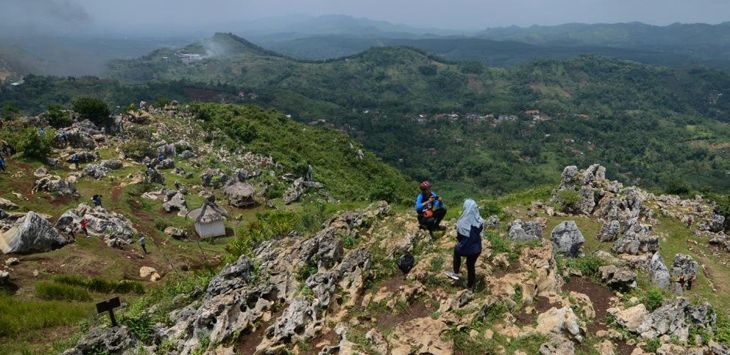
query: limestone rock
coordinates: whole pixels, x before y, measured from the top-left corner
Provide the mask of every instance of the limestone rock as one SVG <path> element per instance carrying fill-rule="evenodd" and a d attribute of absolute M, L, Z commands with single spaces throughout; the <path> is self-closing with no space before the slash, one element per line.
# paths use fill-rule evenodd
<path fill-rule="evenodd" d="M 64 352 L 63 355 L 80 355 L 100 353 L 109 354 L 122 354 L 133 349 L 137 346 L 138 341 L 132 332 L 125 326 L 120 326 L 116 327 L 106 328 L 95 327 L 81 337 L 76 346 Z"/>
<path fill-rule="evenodd" d="M 112 170 L 117 170 L 122 168 L 123 167 L 123 163 L 119 160 L 104 160 L 100 162 L 100 165 L 107 169 Z"/>
<path fill-rule="evenodd" d="M 227 175 L 219 169 L 214 169 L 208 168 L 210 169 L 205 170 L 201 176 L 201 185 L 205 187 L 209 187 L 218 188 L 225 185 L 229 179 Z"/>
<path fill-rule="evenodd" d="M 225 195 L 228 199 L 231 206 L 242 208 L 243 207 L 249 207 L 255 205 L 254 196 L 255 192 L 254 188 L 250 184 L 242 182 L 237 182 L 227 186 L 224 190 Z"/>
<path fill-rule="evenodd" d="M 674 275 L 673 290 L 676 292 L 682 292 L 685 288 L 689 288 L 696 278 L 697 273 L 699 266 L 697 262 L 693 260 L 691 256 L 683 254 L 676 254 L 673 262 L 672 273 Z"/>
<path fill-rule="evenodd" d="M 172 196 L 168 198 L 166 196 L 166 200 L 163 204 L 163 209 L 169 213 L 174 211 L 178 211 L 183 214 L 187 213 L 188 210 L 185 197 L 181 192 L 175 192 Z"/>
<path fill-rule="evenodd" d="M 175 163 L 173 159 L 168 158 L 161 161 L 157 164 L 157 168 L 163 170 L 171 169 L 175 168 Z"/>
<path fill-rule="evenodd" d="M 565 335 L 578 341 L 582 340 L 584 331 L 581 326 L 580 321 L 571 308 L 566 306 L 560 309 L 553 307 L 547 311 L 538 315 L 536 331 L 541 334 L 548 335 L 550 334 Z"/>
<path fill-rule="evenodd" d="M 187 232 L 183 229 L 170 226 L 165 228 L 164 233 L 169 236 L 175 239 L 183 239 L 187 238 Z"/>
<path fill-rule="evenodd" d="M 10 282 L 10 274 L 9 272 L 4 270 L 0 270 L 0 285 L 4 285 Z"/>
<path fill-rule="evenodd" d="M 163 175 L 157 170 L 153 167 L 152 166 L 148 166 L 145 173 L 145 181 L 146 183 L 155 184 L 163 184 L 165 183 L 165 179 Z"/>
<path fill-rule="evenodd" d="M 35 181 L 33 189 L 34 192 L 40 192 L 40 191 L 52 193 L 64 196 L 65 195 L 75 195 L 76 191 L 75 184 L 58 176 L 54 175 L 46 175 Z"/>
<path fill-rule="evenodd" d="M 487 229 L 492 229 L 497 230 L 499 227 L 499 217 L 496 215 L 490 215 L 485 221 L 483 226 Z"/>
<path fill-rule="evenodd" d="M 659 288 L 666 289 L 670 286 L 671 278 L 669 271 L 663 262 L 659 253 L 657 251 L 652 257 L 650 261 L 649 268 L 649 274 L 651 281 L 659 287 Z"/>
<path fill-rule="evenodd" d="M 19 206 L 11 201 L 8 200 L 0 197 L 0 209 L 5 210 L 16 210 L 20 207 Z"/>
<path fill-rule="evenodd" d="M 96 179 L 100 179 L 105 177 L 109 173 L 110 169 L 109 169 L 104 166 L 100 164 L 90 164 L 85 166 L 83 172 L 82 172 L 84 176 L 88 176 Z"/>
<path fill-rule="evenodd" d="M 31 211 L 15 223 L 12 228 L 0 235 L 0 249 L 4 254 L 13 253 L 30 253 L 50 251 L 61 247 L 66 244 L 66 240 L 57 232 L 49 222 L 36 213 Z"/>
<path fill-rule="evenodd" d="M 155 268 L 147 266 L 141 266 L 139 270 L 139 277 L 143 279 L 147 279 L 151 277 L 154 274 L 158 272 Z"/>
<path fill-rule="evenodd" d="M 114 243 L 130 244 L 134 236 L 138 234 L 137 230 L 133 226 L 131 222 L 124 216 L 115 212 L 111 212 L 102 207 L 91 207 L 82 203 L 77 208 L 66 211 L 56 222 L 56 228 L 63 231 L 72 230 L 78 232 L 80 231 L 79 223 L 84 218 L 88 221 L 88 225 L 87 229 L 90 235 L 103 236 L 108 237 Z"/>
<path fill-rule="evenodd" d="M 598 235 L 597 234 L 597 239 L 602 242 L 606 242 L 615 241 L 619 236 L 621 232 L 621 228 L 619 220 L 612 220 L 608 222 L 603 224 L 601 229 Z"/>
<path fill-rule="evenodd" d="M 585 241 L 584 237 L 578 228 L 577 224 L 573 221 L 563 221 L 553 229 L 551 233 L 551 237 L 555 252 L 570 257 L 578 257 L 581 253 L 580 249 Z"/>
<path fill-rule="evenodd" d="M 614 308 L 610 308 L 606 311 L 612 315 L 618 324 L 630 331 L 637 333 L 639 332 L 639 328 L 644 322 L 649 314 L 644 304 L 640 304 L 624 309 Z"/>
<path fill-rule="evenodd" d="M 524 222 L 518 219 L 510 224 L 508 235 L 508 240 L 515 242 L 527 242 L 538 241 L 542 239 L 543 229 L 542 223 L 538 220 Z"/>
<path fill-rule="evenodd" d="M 720 232 L 724 230 L 725 222 L 725 217 L 719 214 L 715 213 L 714 213 L 711 220 L 710 221 L 709 226 L 709 230 L 712 232 L 716 233 Z"/>
<path fill-rule="evenodd" d="M 686 319 L 685 311 L 689 304 L 687 300 L 683 298 L 677 298 L 672 302 L 664 305 L 647 316 L 642 324 L 638 327 L 637 331 L 644 339 L 653 339 L 658 338 L 664 335 L 676 336 L 681 341 L 687 341 L 689 334 L 689 324 Z"/>
<path fill-rule="evenodd" d="M 628 268 L 624 267 L 617 267 L 614 265 L 607 265 L 599 267 L 599 272 L 604 283 L 612 289 L 624 292 L 637 286 L 636 280 L 637 276 L 637 273 Z"/>
<path fill-rule="evenodd" d="M 14 266 L 20 263 L 20 261 L 19 259 L 15 257 L 10 257 L 12 258 L 8 258 L 5 262 L 5 265 L 8 266 Z"/>

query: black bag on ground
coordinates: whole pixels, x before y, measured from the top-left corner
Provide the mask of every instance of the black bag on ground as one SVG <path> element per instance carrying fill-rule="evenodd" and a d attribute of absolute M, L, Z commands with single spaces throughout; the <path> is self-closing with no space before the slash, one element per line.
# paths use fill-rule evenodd
<path fill-rule="evenodd" d="M 407 252 L 398 259 L 397 264 L 398 268 L 404 273 L 402 274 L 407 274 L 414 267 L 415 261 L 414 257 L 409 253 Z"/>

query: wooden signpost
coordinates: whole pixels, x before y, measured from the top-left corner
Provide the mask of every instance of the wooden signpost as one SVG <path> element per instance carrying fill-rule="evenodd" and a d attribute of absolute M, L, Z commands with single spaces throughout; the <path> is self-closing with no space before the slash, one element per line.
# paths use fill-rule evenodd
<path fill-rule="evenodd" d="M 105 312 L 109 312 L 109 316 L 112 324 L 112 326 L 118 326 L 114 315 L 113 310 L 121 305 L 119 297 L 115 297 L 113 298 L 96 304 L 97 311 L 99 314 Z"/>

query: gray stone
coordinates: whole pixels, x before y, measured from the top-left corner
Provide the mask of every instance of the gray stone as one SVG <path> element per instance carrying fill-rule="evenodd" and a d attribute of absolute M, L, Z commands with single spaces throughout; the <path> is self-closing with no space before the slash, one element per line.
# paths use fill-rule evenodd
<path fill-rule="evenodd" d="M 49 222 L 36 213 L 31 211 L 26 214 L 23 218 L 19 219 L 13 227 L 0 235 L 0 249 L 4 254 L 13 253 L 26 253 L 45 252 L 59 248 L 66 244 L 66 240 L 57 232 Z"/>
<path fill-rule="evenodd" d="M 88 163 L 96 161 L 98 159 L 98 155 L 96 152 L 88 151 L 80 151 L 82 152 L 78 152 L 71 155 L 67 158 L 67 163 L 72 163 L 72 159 L 74 155 L 78 157 L 80 163 Z"/>
<path fill-rule="evenodd" d="M 187 160 L 195 157 L 195 153 L 193 151 L 189 150 L 186 150 L 179 154 L 180 159 Z"/>
<path fill-rule="evenodd" d="M 16 210 L 20 207 L 19 206 L 11 201 L 8 200 L 0 197 L 0 209 L 5 210 Z"/>
<path fill-rule="evenodd" d="M 165 183 L 165 179 L 163 175 L 158 171 L 154 168 L 150 166 L 146 169 L 145 176 L 145 181 L 146 183 L 157 184 L 163 184 Z"/>
<path fill-rule="evenodd" d="M 598 235 L 597 234 L 597 239 L 602 242 L 608 242 L 615 241 L 619 236 L 621 232 L 621 228 L 619 220 L 611 220 L 611 221 L 604 223 Z"/>
<path fill-rule="evenodd" d="M 164 170 L 171 169 L 175 168 L 175 163 L 173 159 L 168 158 L 163 160 L 158 163 L 157 168 L 160 169 Z"/>
<path fill-rule="evenodd" d="M 164 233 L 169 236 L 175 239 L 183 239 L 187 238 L 187 232 L 183 229 L 170 226 L 165 228 Z"/>
<path fill-rule="evenodd" d="M 96 179 L 100 179 L 105 177 L 109 172 L 110 170 L 104 166 L 100 164 L 89 164 L 84 168 L 83 173 L 84 176 L 88 176 Z"/>
<path fill-rule="evenodd" d="M 163 155 L 166 157 L 174 157 L 176 154 L 176 146 L 173 144 L 163 144 L 157 147 L 157 155 Z"/>
<path fill-rule="evenodd" d="M 581 253 L 580 249 L 585 241 L 585 239 L 574 221 L 564 221 L 558 225 L 552 230 L 551 239 L 553 243 L 554 252 L 570 257 L 578 257 Z"/>
<path fill-rule="evenodd" d="M 46 175 L 35 181 L 33 189 L 34 192 L 47 192 L 64 196 L 67 195 L 75 195 L 76 191 L 75 184 L 58 176 L 54 175 Z"/>
<path fill-rule="evenodd" d="M 638 328 L 638 332 L 644 339 L 655 339 L 665 335 L 672 336 L 676 336 L 681 343 L 687 341 L 689 334 L 690 323 L 687 319 L 687 311 L 690 303 L 684 298 L 677 298 L 657 309 L 647 316 Z"/>
<path fill-rule="evenodd" d="M 10 257 L 12 258 L 8 258 L 5 262 L 5 265 L 8 266 L 14 266 L 19 264 L 20 262 L 20 260 L 19 259 L 15 257 Z"/>
<path fill-rule="evenodd" d="M 0 270 L 0 285 L 2 285 L 6 284 L 10 282 L 10 274 L 9 272 L 4 270 Z"/>
<path fill-rule="evenodd" d="M 711 232 L 718 233 L 724 230 L 725 219 L 726 219 L 724 216 L 716 213 L 714 213 L 711 220 L 709 224 L 709 228 Z"/>
<path fill-rule="evenodd" d="M 304 178 L 297 178 L 292 184 L 285 192 L 283 196 L 283 200 L 286 205 L 290 204 L 299 200 L 306 191 L 306 187 L 304 183 Z"/>
<path fill-rule="evenodd" d="M 225 185 L 229 179 L 227 175 L 219 169 L 212 169 L 208 168 L 201 176 L 201 185 L 205 187 L 212 187 L 217 188 L 221 187 Z"/>
<path fill-rule="evenodd" d="M 187 213 L 188 210 L 185 197 L 181 192 L 172 191 L 173 193 L 171 196 L 169 195 L 166 196 L 166 200 L 163 204 L 163 209 L 169 213 L 174 211 L 178 211 L 182 213 Z"/>
<path fill-rule="evenodd" d="M 650 280 L 660 288 L 666 289 L 670 286 L 671 278 L 669 271 L 663 262 L 659 253 L 655 252 L 650 261 L 649 268 L 649 272 Z"/>
<path fill-rule="evenodd" d="M 637 273 L 625 267 L 618 267 L 614 265 L 607 265 L 599 267 L 599 272 L 604 283 L 612 289 L 624 292 L 634 288 L 637 286 L 636 280 L 637 276 Z"/>
<path fill-rule="evenodd" d="M 674 276 L 673 288 L 675 292 L 682 292 L 686 289 L 689 289 L 695 280 L 699 266 L 697 262 L 693 260 L 691 256 L 683 254 L 676 254 L 673 261 L 672 273 Z"/>
<path fill-rule="evenodd" d="M 715 327 L 717 319 L 717 314 L 711 304 L 706 302 L 696 305 L 689 305 L 686 310 L 687 318 L 693 325 L 704 328 L 708 329 L 712 329 Z"/>
<path fill-rule="evenodd" d="M 229 201 L 229 205 L 240 208 L 245 207 L 249 207 L 255 205 L 254 196 L 255 192 L 254 188 L 250 184 L 242 182 L 236 182 L 225 187 L 224 192 Z"/>
<path fill-rule="evenodd" d="M 124 216 L 120 214 L 108 211 L 102 207 L 97 207 L 93 208 L 87 205 L 82 203 L 77 208 L 67 211 L 60 217 L 56 223 L 56 228 L 60 230 L 67 230 L 80 231 L 79 223 L 84 218 L 88 221 L 88 225 L 87 229 L 90 235 L 103 236 L 108 237 L 109 242 L 115 245 L 122 243 L 127 245 L 133 242 L 133 239 L 138 233 L 129 220 Z"/>
<path fill-rule="evenodd" d="M 492 215 L 488 217 L 484 223 L 485 228 L 488 229 L 492 229 L 497 230 L 499 227 L 499 217 L 496 215 Z"/>
<path fill-rule="evenodd" d="M 510 224 L 508 235 L 508 240 L 515 242 L 527 242 L 538 241 L 542 239 L 543 230 L 542 223 L 536 220 L 524 222 L 518 219 Z"/>
<path fill-rule="evenodd" d="M 117 170 L 122 168 L 123 167 L 123 163 L 119 160 L 104 160 L 100 162 L 100 165 L 110 170 Z"/>
<path fill-rule="evenodd" d="M 96 327 L 91 329 L 90 331 L 83 335 L 75 347 L 64 352 L 63 355 L 68 355 L 105 354 L 122 354 L 133 349 L 137 346 L 138 341 L 132 332 L 125 326 L 119 326 L 117 327 L 104 328 Z"/>

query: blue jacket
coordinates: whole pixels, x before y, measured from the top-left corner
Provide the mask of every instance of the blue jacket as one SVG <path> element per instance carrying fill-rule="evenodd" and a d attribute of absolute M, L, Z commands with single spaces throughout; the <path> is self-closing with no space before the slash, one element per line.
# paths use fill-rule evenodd
<path fill-rule="evenodd" d="M 457 243 L 455 247 L 456 254 L 463 256 L 471 256 L 480 254 L 482 250 L 481 233 L 483 227 L 478 227 L 472 226 L 470 231 L 469 236 L 464 236 L 458 233 L 457 234 Z"/>
<path fill-rule="evenodd" d="M 415 208 L 416 210 L 419 214 L 423 212 L 424 208 L 422 206 L 423 202 L 428 199 L 424 196 L 424 193 L 419 193 L 416 199 Z M 431 196 L 433 196 L 435 200 L 432 206 L 427 206 L 426 209 L 431 208 L 435 209 L 442 208 L 443 206 L 442 202 L 437 200 L 439 195 L 435 194 L 437 193 L 431 192 Z"/>

